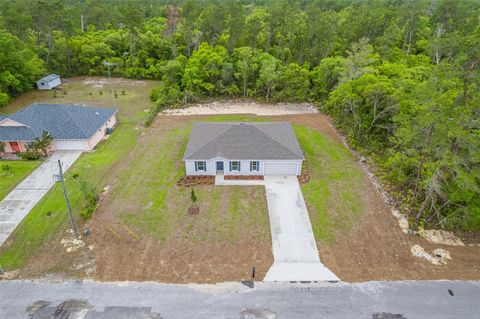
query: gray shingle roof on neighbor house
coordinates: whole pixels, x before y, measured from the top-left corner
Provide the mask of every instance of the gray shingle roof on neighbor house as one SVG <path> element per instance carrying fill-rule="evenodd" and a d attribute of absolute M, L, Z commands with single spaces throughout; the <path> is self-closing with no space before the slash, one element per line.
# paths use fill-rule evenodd
<path fill-rule="evenodd" d="M 42 81 L 47 82 L 54 80 L 60 77 L 59 75 L 55 74 L 52 74 L 48 75 L 38 80 L 38 81 Z"/>
<path fill-rule="evenodd" d="M 0 141 L 28 141 L 41 136 L 44 130 L 51 134 L 53 139 L 70 140 L 82 140 L 90 138 L 96 131 L 102 127 L 109 118 L 117 112 L 117 109 L 111 108 L 98 108 L 73 105 L 45 104 L 33 104 L 8 117 L 8 118 L 26 126 L 0 126 Z"/>
<path fill-rule="evenodd" d="M 304 159 L 302 151 L 299 145 L 290 123 L 280 122 L 263 122 L 259 123 L 227 122 L 220 123 L 200 122 L 194 124 L 192 130 L 183 159 L 186 160 L 204 160 L 219 157 L 230 159 L 246 160 L 248 159 L 297 160 Z"/>

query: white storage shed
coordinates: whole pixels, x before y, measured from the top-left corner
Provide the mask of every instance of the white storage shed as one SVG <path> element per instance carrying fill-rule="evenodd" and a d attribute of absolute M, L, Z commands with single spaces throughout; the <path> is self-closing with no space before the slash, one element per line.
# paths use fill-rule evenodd
<path fill-rule="evenodd" d="M 37 81 L 36 82 L 37 86 L 39 90 L 50 90 L 57 87 L 62 84 L 61 83 L 61 79 L 59 75 L 55 74 L 51 74 L 49 75 L 44 77 Z"/>

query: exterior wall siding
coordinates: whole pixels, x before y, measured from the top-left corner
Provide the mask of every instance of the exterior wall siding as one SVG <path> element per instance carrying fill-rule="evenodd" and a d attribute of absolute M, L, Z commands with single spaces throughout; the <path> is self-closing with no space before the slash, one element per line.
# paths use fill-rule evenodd
<path fill-rule="evenodd" d="M 94 135 L 88 139 L 82 140 L 53 140 L 52 145 L 50 151 L 61 150 L 77 150 L 90 151 L 105 137 L 107 128 L 113 128 L 117 122 L 115 113 L 105 123 Z M 5 151 L 7 153 L 11 153 L 13 152 L 9 143 L 10 142 L 5 142 L 6 146 Z M 18 142 L 22 152 L 26 150 L 26 142 Z"/>
<path fill-rule="evenodd" d="M 211 160 L 204 161 L 206 162 L 206 171 L 195 171 L 195 161 L 193 160 L 185 160 L 186 174 L 187 175 L 197 175 L 195 176 L 202 175 L 216 175 L 215 162 Z"/>
<path fill-rule="evenodd" d="M 42 81 L 40 80 L 36 82 L 38 90 L 50 90 L 60 85 L 61 85 L 61 80 L 60 78 L 56 78 L 56 79 L 49 81 Z"/>
<path fill-rule="evenodd" d="M 91 138 L 84 142 L 84 148 L 87 152 L 91 150 L 105 137 L 107 128 L 112 128 L 115 126 L 116 122 L 116 116 L 114 115 L 108 119 L 105 123 Z"/>
<path fill-rule="evenodd" d="M 8 118 L 0 122 L 0 126 L 12 127 L 13 126 L 17 127 L 20 126 L 25 126 L 25 125 Z"/>
<path fill-rule="evenodd" d="M 13 153 L 13 151 L 11 147 L 9 142 L 4 142 L 5 144 L 5 153 Z M 24 142 L 20 142 L 20 141 L 16 143 L 18 143 L 20 148 L 20 151 L 23 152 L 26 150 L 26 143 Z"/>
<path fill-rule="evenodd" d="M 216 162 L 223 161 L 224 165 L 224 169 L 223 174 L 226 175 L 264 175 L 264 169 L 265 163 L 276 163 L 295 164 L 297 168 L 296 175 L 301 175 L 302 160 L 257 160 L 259 163 L 259 171 L 250 171 L 250 160 L 240 160 L 240 171 L 230 171 L 230 166 L 229 164 L 230 160 L 220 159 L 213 159 L 211 160 L 206 160 L 207 171 L 195 171 L 195 160 L 185 160 L 186 175 L 216 175 Z"/>

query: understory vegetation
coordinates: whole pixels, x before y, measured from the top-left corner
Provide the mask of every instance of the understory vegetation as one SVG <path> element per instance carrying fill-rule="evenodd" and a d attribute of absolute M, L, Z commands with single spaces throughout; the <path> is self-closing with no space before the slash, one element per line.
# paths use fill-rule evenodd
<path fill-rule="evenodd" d="M 132 78 L 162 80 L 162 85 L 152 91 L 151 97 L 155 104 L 146 124 L 151 123 L 158 111 L 167 106 L 221 96 L 253 98 L 265 101 L 315 102 L 322 111 L 332 116 L 337 128 L 347 136 L 351 145 L 368 155 L 377 164 L 379 174 L 402 204 L 403 211 L 409 215 L 412 225 L 471 230 L 480 230 L 480 106 L 480 41 L 480 2 L 467 0 L 411 1 L 336 1 L 322 0 L 302 1 L 272 0 L 256 1 L 214 0 L 97 2 L 2 0 L 0 7 L 0 108 L 13 97 L 31 88 L 36 78 L 47 71 L 64 75 L 105 75 L 107 71 L 103 61 L 111 62 L 113 75 Z"/>

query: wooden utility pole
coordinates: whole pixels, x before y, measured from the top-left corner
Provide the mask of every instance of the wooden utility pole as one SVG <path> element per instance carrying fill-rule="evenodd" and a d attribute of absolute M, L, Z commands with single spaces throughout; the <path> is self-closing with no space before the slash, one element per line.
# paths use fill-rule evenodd
<path fill-rule="evenodd" d="M 56 180 L 59 181 L 62 183 L 62 187 L 64 195 L 68 209 L 71 221 L 72 227 L 74 234 L 75 237 L 78 238 L 77 228 L 76 227 L 74 218 L 72 212 L 66 188 L 63 174 L 62 165 L 60 160 L 58 160 L 59 170 L 59 179 Z"/>
<path fill-rule="evenodd" d="M 116 97 L 114 95 L 112 79 L 111 80 L 110 66 L 115 66 L 118 64 L 114 63 L 113 63 L 105 61 L 102 63 L 107 67 L 109 80 L 110 84 L 110 92 L 112 97 L 113 105 L 115 108 L 116 106 L 116 100 L 115 102 Z"/>

